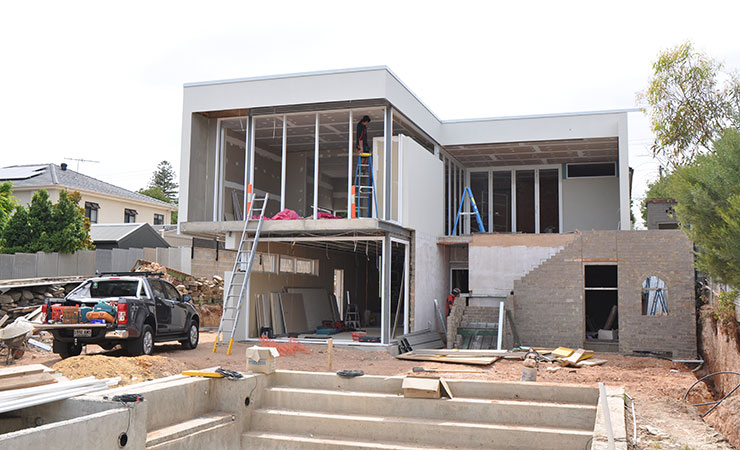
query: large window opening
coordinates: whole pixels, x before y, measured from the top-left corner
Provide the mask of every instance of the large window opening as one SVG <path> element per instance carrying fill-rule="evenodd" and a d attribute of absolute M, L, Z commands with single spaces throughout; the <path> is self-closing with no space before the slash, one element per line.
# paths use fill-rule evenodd
<path fill-rule="evenodd" d="M 246 153 L 247 117 L 239 118 L 221 119 L 219 133 L 220 153 L 219 175 L 217 179 L 220 183 L 221 201 L 219 217 L 223 220 L 243 220 L 245 186 L 245 157 Z"/>
<path fill-rule="evenodd" d="M 559 168 L 540 168 L 494 169 L 469 169 L 469 180 L 471 189 L 487 232 L 559 233 L 561 229 L 561 181 Z M 454 196 L 464 188 L 464 184 L 458 184 L 456 178 L 458 170 L 452 163 L 446 165 L 445 184 L 447 192 L 445 217 L 449 226 L 447 234 L 451 234 L 459 205 Z M 478 230 L 475 220 L 472 216 L 463 216 L 469 225 L 465 230 Z M 463 206 L 463 211 L 473 211 L 467 201 Z"/>
<path fill-rule="evenodd" d="M 490 231 L 489 222 L 489 172 L 472 172 L 470 175 L 470 184 L 471 190 L 485 229 L 486 231 Z M 471 230 L 478 230 L 474 221 Z"/>
<path fill-rule="evenodd" d="M 493 228 L 489 231 L 502 232 L 512 232 L 512 212 L 511 179 L 511 171 L 494 171 L 492 179 L 493 188 L 492 191 L 492 216 Z"/>
<path fill-rule="evenodd" d="M 539 229 L 540 233 L 559 233 L 559 171 L 556 169 L 541 169 L 539 173 Z"/>
<path fill-rule="evenodd" d="M 516 231 L 527 233 L 535 233 L 535 174 L 534 170 L 516 170 Z"/>
<path fill-rule="evenodd" d="M 586 325 L 586 339 L 599 339 L 600 330 L 609 331 L 618 329 L 618 280 L 617 265 L 585 265 L 584 270 Z M 607 334 L 613 340 L 617 340 L 616 333 L 601 333 L 603 338 Z"/>

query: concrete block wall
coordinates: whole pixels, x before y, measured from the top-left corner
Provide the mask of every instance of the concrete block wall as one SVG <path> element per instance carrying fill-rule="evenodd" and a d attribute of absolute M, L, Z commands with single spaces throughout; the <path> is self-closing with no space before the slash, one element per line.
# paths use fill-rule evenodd
<path fill-rule="evenodd" d="M 210 248 L 196 247 L 192 249 L 191 268 L 191 275 L 198 277 L 211 277 L 215 275 L 223 277 L 225 272 L 232 271 L 236 255 L 236 251 L 219 249 L 217 254 L 216 249 Z M 218 253 L 218 260 L 216 258 Z"/>
<path fill-rule="evenodd" d="M 582 347 L 585 335 L 585 313 L 583 283 L 583 272 L 580 260 L 582 247 L 579 237 L 549 259 L 520 279 L 514 282 L 513 309 L 513 318 L 523 346 L 531 346 L 556 347 L 560 346 L 573 347 Z"/>
<path fill-rule="evenodd" d="M 675 357 L 696 357 L 696 318 L 694 294 L 693 246 L 683 232 L 671 230 L 648 231 L 591 231 L 579 233 L 577 239 L 514 284 L 513 307 L 514 320 L 524 345 L 581 347 L 585 341 L 584 264 L 615 263 L 618 267 L 618 287 L 619 335 L 620 353 L 639 351 L 667 352 Z M 666 298 L 670 314 L 666 316 L 642 316 L 641 283 L 650 275 L 657 275 L 667 283 Z"/>
<path fill-rule="evenodd" d="M 681 230 L 649 230 L 647 231 L 628 231 L 616 232 L 617 238 L 619 263 L 618 267 L 620 352 L 648 351 L 669 352 L 675 357 L 693 359 L 697 353 L 695 287 L 693 259 L 693 244 Z M 660 277 L 666 284 L 666 302 L 670 313 L 666 316 L 652 316 L 642 315 L 641 292 L 642 283 L 647 277 L 654 275 Z"/>

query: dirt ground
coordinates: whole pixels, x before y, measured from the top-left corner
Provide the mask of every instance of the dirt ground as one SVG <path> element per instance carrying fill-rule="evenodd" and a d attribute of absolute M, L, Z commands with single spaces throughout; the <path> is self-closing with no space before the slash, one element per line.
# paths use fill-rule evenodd
<path fill-rule="evenodd" d="M 609 360 L 605 365 L 577 369 L 561 368 L 553 372 L 545 370 L 551 365 L 540 363 L 536 382 L 595 385 L 599 382 L 615 386 L 624 386 L 626 393 L 634 399 L 637 416 L 638 448 L 699 450 L 734 449 L 724 437 L 702 420 L 697 410 L 681 399 L 686 390 L 696 379 L 689 366 L 655 358 L 644 358 L 607 354 L 597 354 L 596 358 Z M 24 364 L 41 363 L 53 368 L 71 378 L 93 375 L 100 377 L 122 376 L 122 383 L 128 384 L 174 374 L 186 369 L 200 369 L 217 366 L 242 371 L 246 370 L 245 349 L 252 344 L 235 343 L 231 356 L 226 356 L 226 347 L 219 347 L 218 352 L 212 354 L 212 345 L 216 333 L 202 331 L 198 348 L 190 351 L 182 349 L 179 344 L 157 344 L 153 356 L 132 358 L 124 356 L 120 350 L 105 351 L 95 346 L 90 346 L 83 355 L 63 361 L 53 354 L 39 351 L 30 351 L 17 363 Z M 490 366 L 478 366 L 398 360 L 384 352 L 334 348 L 333 369 L 360 369 L 369 375 L 401 375 L 411 373 L 413 367 L 445 369 L 483 369 L 483 374 L 444 374 L 445 378 L 515 381 L 521 380 L 521 361 L 501 360 Z M 314 371 L 328 371 L 326 345 L 310 345 L 311 354 L 300 353 L 290 356 L 281 356 L 277 361 L 278 369 Z M 740 400 L 722 405 L 717 409 L 728 408 L 716 417 L 737 416 L 740 405 Z M 627 423 L 628 433 L 631 440 L 632 425 L 630 412 Z"/>

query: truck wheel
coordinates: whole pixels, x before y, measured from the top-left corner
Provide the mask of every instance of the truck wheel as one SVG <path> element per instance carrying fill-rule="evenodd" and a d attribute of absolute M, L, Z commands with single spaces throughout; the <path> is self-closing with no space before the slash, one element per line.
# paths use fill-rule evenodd
<path fill-rule="evenodd" d="M 185 349 L 194 349 L 197 347 L 199 340 L 199 331 L 197 321 L 191 321 L 188 327 L 188 339 L 183 340 L 179 341 Z"/>
<path fill-rule="evenodd" d="M 145 324 L 139 337 L 131 341 L 128 346 L 128 353 L 132 356 L 147 355 L 151 355 L 154 345 L 154 336 L 153 331 L 150 325 Z"/>
<path fill-rule="evenodd" d="M 70 343 L 58 341 L 54 341 L 53 345 L 54 351 L 58 350 L 57 354 L 58 353 L 62 359 L 66 359 L 66 358 L 80 355 L 82 351 L 82 343 Z"/>

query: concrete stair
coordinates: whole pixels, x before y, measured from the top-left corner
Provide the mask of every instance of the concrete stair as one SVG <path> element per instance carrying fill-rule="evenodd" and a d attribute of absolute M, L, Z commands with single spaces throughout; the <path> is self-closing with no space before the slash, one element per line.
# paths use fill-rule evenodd
<path fill-rule="evenodd" d="M 225 433 L 234 432 L 234 430 L 226 430 L 228 426 L 233 424 L 236 419 L 233 414 L 226 412 L 212 412 L 178 423 L 148 432 L 146 439 L 146 448 L 154 450 L 160 450 L 171 447 L 174 448 L 181 448 L 189 440 L 198 440 L 208 433 Z"/>
<path fill-rule="evenodd" d="M 455 399 L 425 399 L 403 398 L 401 387 L 403 377 L 364 376 L 346 380 L 330 373 L 305 375 L 299 372 L 279 371 L 272 375 L 270 384 L 263 392 L 260 408 L 253 411 L 250 430 L 242 435 L 242 448 L 291 449 L 295 448 L 410 449 L 437 448 L 507 449 L 551 448 L 556 449 L 585 448 L 593 434 L 596 411 L 597 394 L 593 388 L 520 383 L 494 383 L 459 380 L 448 380 Z"/>

